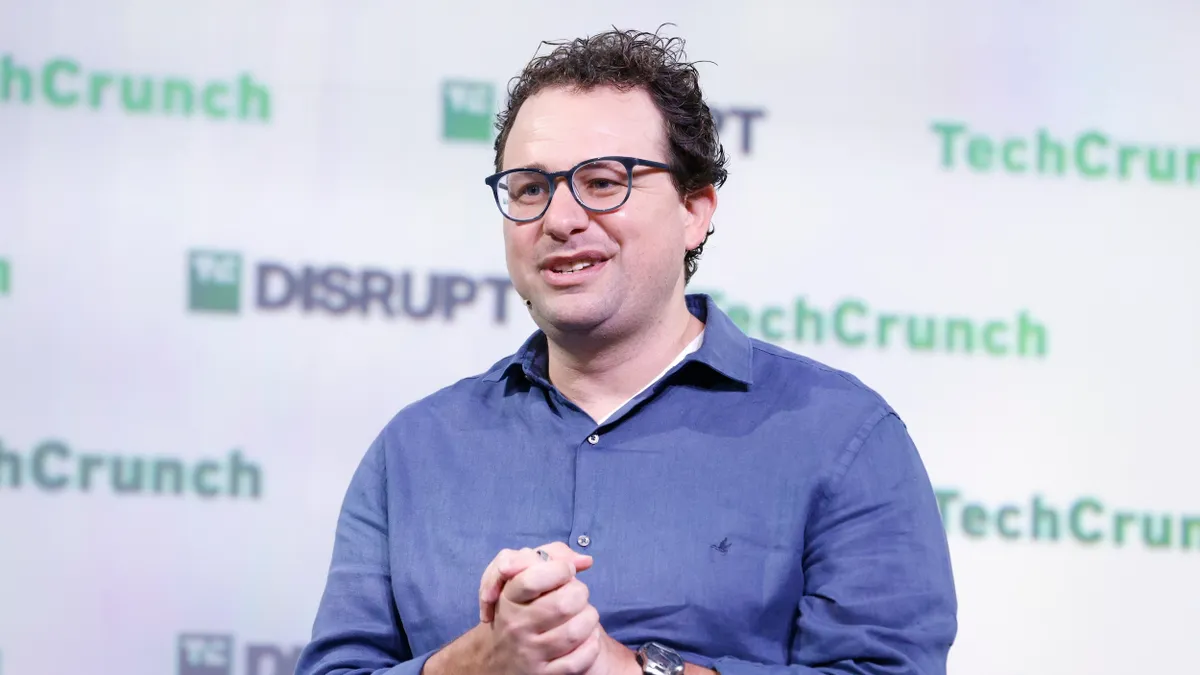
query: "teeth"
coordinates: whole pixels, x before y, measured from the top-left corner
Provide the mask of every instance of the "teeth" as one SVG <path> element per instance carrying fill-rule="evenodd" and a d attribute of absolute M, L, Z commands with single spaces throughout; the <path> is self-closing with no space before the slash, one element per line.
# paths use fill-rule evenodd
<path fill-rule="evenodd" d="M 591 262 L 579 262 L 571 266 L 556 268 L 554 272 L 563 273 L 572 273 L 584 269 L 593 265 Z"/>

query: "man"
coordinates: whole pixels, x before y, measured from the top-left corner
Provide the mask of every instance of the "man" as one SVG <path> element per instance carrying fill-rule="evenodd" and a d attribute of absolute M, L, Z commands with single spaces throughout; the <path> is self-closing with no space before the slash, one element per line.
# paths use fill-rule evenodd
<path fill-rule="evenodd" d="M 681 61 L 680 42 L 642 33 L 616 31 L 562 45 L 527 66 L 498 121 L 495 174 L 487 179 L 502 215 L 508 272 L 539 329 L 517 352 L 479 376 L 467 378 L 405 408 L 380 432 L 352 479 L 338 524 L 329 579 L 298 674 L 553 675 L 880 673 L 942 675 L 956 631 L 956 599 L 944 530 L 929 480 L 904 424 L 884 400 L 853 377 L 744 335 L 706 296 L 684 294 L 710 229 L 726 162 L 692 66 Z"/>

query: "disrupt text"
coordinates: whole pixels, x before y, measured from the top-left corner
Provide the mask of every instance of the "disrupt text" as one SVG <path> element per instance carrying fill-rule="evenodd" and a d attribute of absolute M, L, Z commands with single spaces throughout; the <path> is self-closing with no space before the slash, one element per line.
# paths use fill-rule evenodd
<path fill-rule="evenodd" d="M 353 270 L 343 266 L 291 268 L 277 263 L 261 263 L 257 266 L 256 303 L 260 309 L 277 310 L 296 307 L 305 312 L 321 311 L 336 314 L 355 312 L 362 315 L 377 312 L 387 317 L 404 316 L 415 319 L 439 318 L 452 321 L 461 309 L 479 302 L 489 306 L 494 323 L 505 323 L 508 318 L 508 292 L 512 285 L 508 277 L 473 278 L 458 274 L 431 273 L 427 275 L 417 275 L 407 271 L 394 273 L 378 269 Z"/>

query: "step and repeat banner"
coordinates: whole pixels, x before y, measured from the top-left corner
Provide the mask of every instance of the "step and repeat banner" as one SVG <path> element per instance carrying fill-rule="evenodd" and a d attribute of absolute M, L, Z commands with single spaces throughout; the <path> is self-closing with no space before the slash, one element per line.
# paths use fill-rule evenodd
<path fill-rule="evenodd" d="M 950 672 L 974 675 L 1108 674 L 1191 670 L 1190 642 L 1200 622 L 1200 459 L 1194 425 L 1200 332 L 1200 88 L 1194 87 L 1200 15 L 1185 3 L 1143 3 L 1126 11 L 1084 2 L 748 3 L 642 2 L 517 7 L 481 2 L 77 2 L 8 3 L 0 7 L 0 674 L 279 675 L 290 672 L 307 637 L 326 575 L 340 499 L 368 443 L 399 408 L 512 352 L 533 328 L 506 276 L 500 219 L 482 178 L 491 172 L 493 119 L 512 78 L 540 44 L 626 26 L 685 37 L 732 162 L 694 290 L 710 293 L 746 332 L 856 374 L 899 408 L 936 483 L 962 605 Z"/>

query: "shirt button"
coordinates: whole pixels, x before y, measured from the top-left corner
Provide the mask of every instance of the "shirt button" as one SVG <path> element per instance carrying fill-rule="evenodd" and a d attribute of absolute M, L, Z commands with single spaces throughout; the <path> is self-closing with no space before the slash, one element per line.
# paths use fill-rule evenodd
<path fill-rule="evenodd" d="M 597 444 L 599 440 L 599 436 L 595 434 L 591 434 L 587 439 L 588 443 L 593 445 Z"/>
<path fill-rule="evenodd" d="M 577 543 L 582 547 L 587 548 L 590 544 L 590 537 L 586 535 L 580 535 L 577 539 Z"/>

